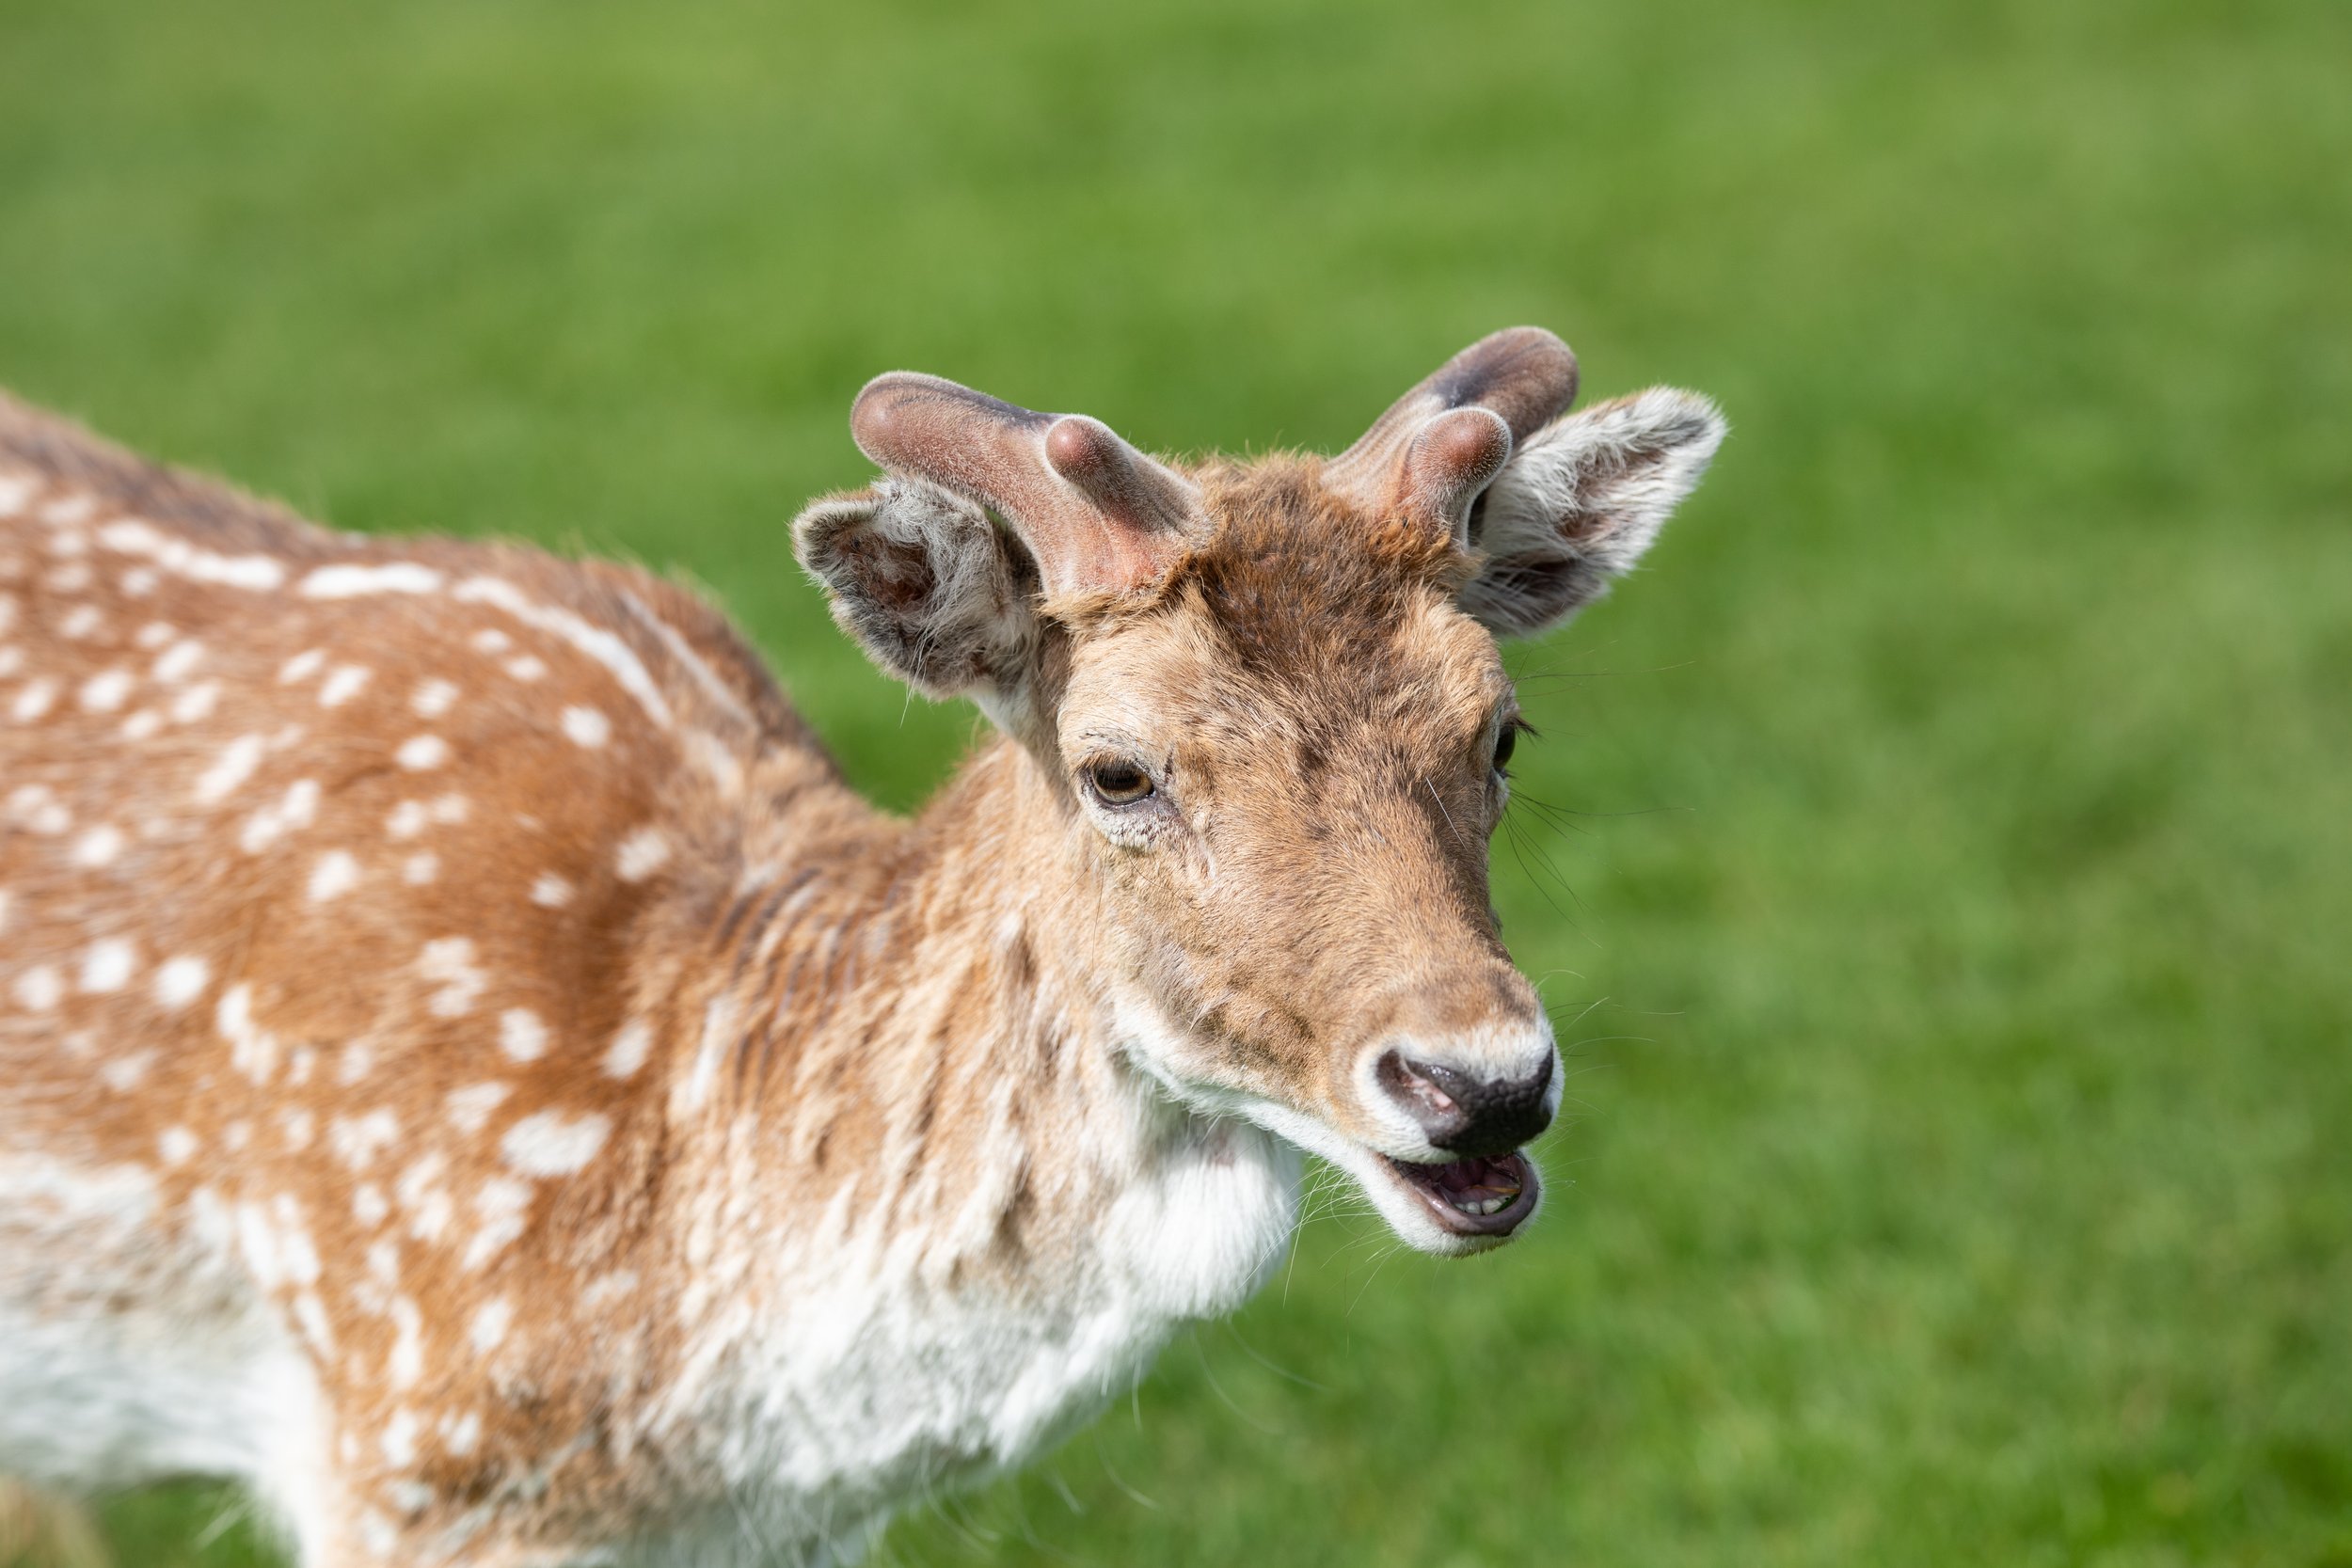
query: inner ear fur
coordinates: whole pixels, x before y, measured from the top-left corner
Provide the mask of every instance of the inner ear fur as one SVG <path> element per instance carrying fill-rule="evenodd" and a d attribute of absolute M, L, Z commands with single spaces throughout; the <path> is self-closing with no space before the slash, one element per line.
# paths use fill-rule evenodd
<path fill-rule="evenodd" d="M 882 668 L 930 697 L 1006 694 L 1022 684 L 1037 635 L 1035 569 L 1025 553 L 1010 546 L 980 506 L 938 485 L 891 475 L 860 491 L 820 499 L 807 507 L 792 525 L 796 557 L 827 591 L 834 618 Z"/>
<path fill-rule="evenodd" d="M 1605 593 L 1611 582 L 1638 562 L 1676 508 L 1697 484 L 1728 428 L 1717 407 L 1702 395 L 1659 387 L 1556 420 L 1531 436 L 1495 477 L 1472 512 L 1470 541 L 1481 566 L 1458 597 L 1462 609 L 1500 636 L 1530 637 L 1553 627 Z"/>

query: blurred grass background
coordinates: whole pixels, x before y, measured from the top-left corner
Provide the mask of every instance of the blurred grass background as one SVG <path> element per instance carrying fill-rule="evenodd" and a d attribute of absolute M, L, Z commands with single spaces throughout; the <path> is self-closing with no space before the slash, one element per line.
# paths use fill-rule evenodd
<path fill-rule="evenodd" d="M 904 702 L 835 635 L 789 561 L 784 525 L 805 496 L 863 478 L 844 420 L 855 386 L 883 367 L 926 368 L 1170 449 L 1341 445 L 1431 365 L 1491 327 L 1538 321 L 1577 344 L 1595 396 L 1666 380 L 1719 396 L 1736 425 L 1713 476 L 1635 581 L 1518 664 L 1543 742 L 1521 752 L 1532 845 L 1496 849 L 1509 934 L 1574 1041 L 1573 1117 L 1547 1141 L 1553 1208 L 1524 1245 L 1466 1266 L 1400 1256 L 1359 1217 L 1318 1219 L 1282 1281 L 1237 1322 L 1180 1341 L 1136 1395 L 1033 1474 L 911 1514 L 883 1542 L 886 1564 L 2352 1563 L 2352 7 L 2320 3 L 1500 3 L 771 6 L 0 0 L 0 381 L 151 451 L 227 473 L 342 527 L 516 534 L 669 562 L 718 588 L 860 780 L 894 804 L 919 800 L 969 740 L 969 712 Z M 166 1489 L 107 1505 L 124 1562 L 222 1567 L 270 1560 L 214 1492 Z"/>

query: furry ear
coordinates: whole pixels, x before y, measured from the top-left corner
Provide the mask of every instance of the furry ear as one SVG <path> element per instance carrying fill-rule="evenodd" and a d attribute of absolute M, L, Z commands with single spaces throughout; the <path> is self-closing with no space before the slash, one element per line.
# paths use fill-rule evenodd
<path fill-rule="evenodd" d="M 1025 553 L 1010 548 L 980 506 L 936 485 L 893 475 L 857 492 L 822 499 L 809 505 L 793 523 L 794 549 L 801 563 L 828 592 L 834 619 L 885 670 L 933 699 L 968 693 L 985 699 L 1008 695 L 1022 683 L 1036 636 L 1031 606 L 1039 588 Z"/>
<path fill-rule="evenodd" d="M 1470 519 L 1470 545 L 1484 560 L 1478 575 L 1460 594 L 1461 609 L 1500 636 L 1530 636 L 1550 628 L 1602 594 L 1643 555 L 1676 507 L 1697 484 L 1727 429 L 1720 411 L 1705 397 L 1671 388 L 1653 388 L 1557 420 L 1529 437 L 1486 488 Z"/>

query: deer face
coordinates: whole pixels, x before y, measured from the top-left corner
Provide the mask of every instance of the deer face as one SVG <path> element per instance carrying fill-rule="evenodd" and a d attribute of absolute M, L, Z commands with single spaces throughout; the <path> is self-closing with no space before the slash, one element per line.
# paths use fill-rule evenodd
<path fill-rule="evenodd" d="M 1557 1054 L 1544 1009 L 1503 949 L 1487 892 L 1487 843 L 1508 799 L 1507 763 L 1522 724 L 1494 639 L 1556 626 L 1631 563 L 1704 469 L 1723 425 L 1705 400 L 1662 389 L 1559 419 L 1574 393 L 1575 359 L 1551 335 L 1522 328 L 1475 344 L 1394 406 L 1354 449 L 1330 461 L 1286 456 L 1179 471 L 1141 456 L 1091 420 L 1032 414 L 925 377 L 884 376 L 862 395 L 853 428 L 889 476 L 866 493 L 816 504 L 795 528 L 802 560 L 832 591 L 837 617 L 891 670 L 930 693 L 970 692 L 1026 751 L 1050 784 L 1084 886 L 1123 1051 L 1172 1095 L 1202 1111 L 1248 1117 L 1348 1171 L 1404 1240 L 1431 1252 L 1480 1251 L 1515 1235 L 1538 1207 L 1538 1179 L 1519 1147 L 1549 1125 L 1559 1097 Z"/>
<path fill-rule="evenodd" d="M 1152 611 L 1079 641 L 1057 713 L 1056 750 L 1085 832 L 1086 855 L 1129 996 L 1131 1049 L 1149 1071 L 1189 1101 L 1259 1120 L 1352 1171 L 1402 1233 L 1431 1249 L 1453 1250 L 1508 1237 L 1534 1212 L 1537 1186 L 1518 1148 L 1549 1122 L 1559 1092 L 1552 1037 L 1542 1007 L 1502 947 L 1488 900 L 1486 842 L 1502 811 L 1518 714 L 1492 637 L 1455 607 L 1442 559 L 1411 563 L 1368 556 L 1364 573 L 1331 573 L 1327 536 L 1302 523 L 1359 520 L 1313 500 L 1304 467 L 1210 489 L 1225 526 Z"/>

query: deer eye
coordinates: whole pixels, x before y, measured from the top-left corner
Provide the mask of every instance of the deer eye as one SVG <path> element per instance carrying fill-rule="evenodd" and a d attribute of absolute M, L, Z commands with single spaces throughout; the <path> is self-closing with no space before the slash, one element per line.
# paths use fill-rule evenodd
<path fill-rule="evenodd" d="M 1522 726 L 1517 720 L 1504 722 L 1498 736 L 1491 764 L 1495 771 L 1502 772 L 1505 770 L 1515 752 L 1518 736 Z"/>
<path fill-rule="evenodd" d="M 1151 797 L 1153 792 L 1152 780 L 1141 767 L 1126 759 L 1112 758 L 1089 763 L 1083 770 L 1089 788 L 1103 804 L 1112 807 L 1134 805 Z"/>

